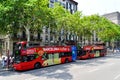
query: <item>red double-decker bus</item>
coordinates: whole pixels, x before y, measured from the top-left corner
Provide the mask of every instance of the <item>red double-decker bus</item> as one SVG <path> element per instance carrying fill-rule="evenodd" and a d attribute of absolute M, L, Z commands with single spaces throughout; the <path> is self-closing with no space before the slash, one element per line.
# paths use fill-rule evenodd
<path fill-rule="evenodd" d="M 75 61 L 77 57 L 77 50 L 75 49 L 78 49 L 74 46 L 39 46 L 41 45 L 31 46 L 29 43 L 25 42 L 18 42 L 15 47 L 14 52 L 14 61 L 13 68 L 16 70 L 26 70 L 39 68 L 52 65 L 58 64 L 65 63 L 73 61 Z"/>
<path fill-rule="evenodd" d="M 100 45 L 86 45 L 88 46 L 84 46 L 81 50 L 78 51 L 78 59 L 82 59 L 93 58 L 97 57 L 104 56 L 106 55 L 107 51 L 105 47 L 106 46 Z"/>

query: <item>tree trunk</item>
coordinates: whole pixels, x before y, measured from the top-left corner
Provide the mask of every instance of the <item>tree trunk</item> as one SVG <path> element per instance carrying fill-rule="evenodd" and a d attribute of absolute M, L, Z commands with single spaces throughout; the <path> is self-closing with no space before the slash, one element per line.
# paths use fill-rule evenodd
<path fill-rule="evenodd" d="M 8 35 L 8 45 L 6 53 L 7 57 L 7 68 L 9 68 L 10 63 L 9 62 L 9 58 L 10 46 L 10 32 Z"/>
<path fill-rule="evenodd" d="M 27 36 L 27 42 L 30 42 L 30 28 L 25 27 L 26 32 Z"/>
<path fill-rule="evenodd" d="M 50 23 L 49 22 L 48 34 L 48 45 L 51 45 L 50 42 L 51 44 L 50 39 L 51 38 L 50 35 L 51 37 L 50 31 L 51 31 L 50 27 Z"/>

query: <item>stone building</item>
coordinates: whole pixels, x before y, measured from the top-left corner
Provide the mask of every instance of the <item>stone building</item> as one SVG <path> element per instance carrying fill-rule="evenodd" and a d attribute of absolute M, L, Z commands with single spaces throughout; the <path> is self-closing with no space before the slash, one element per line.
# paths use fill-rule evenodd
<path fill-rule="evenodd" d="M 116 24 L 120 25 L 120 12 L 116 11 L 116 12 L 109 13 L 102 15 L 105 17 L 109 20 Z M 115 41 L 114 44 L 115 47 L 120 47 L 120 41 Z M 110 42 L 109 41 L 108 46 L 111 46 Z"/>
<path fill-rule="evenodd" d="M 78 3 L 73 0 L 50 0 L 49 8 L 50 7 L 54 7 L 54 3 L 57 2 L 58 2 L 66 9 L 72 13 L 73 13 L 77 11 L 77 7 Z"/>
<path fill-rule="evenodd" d="M 117 11 L 117 12 L 108 13 L 103 15 L 100 15 L 106 18 L 112 22 L 116 24 L 120 25 L 120 12 Z M 93 36 L 91 36 L 91 42 L 89 43 L 93 44 L 97 43 L 101 41 L 97 35 L 95 31 L 93 32 Z M 115 45 L 118 46 L 120 46 L 120 45 L 119 41 L 115 41 Z M 111 45 L 109 41 L 108 43 L 107 41 L 106 46 L 110 47 L 110 45 Z M 87 44 L 89 41 L 86 41 Z"/>
<path fill-rule="evenodd" d="M 105 17 L 109 20 L 116 24 L 119 24 L 120 26 L 120 12 L 117 11 L 117 12 L 108 13 L 103 15 Z"/>

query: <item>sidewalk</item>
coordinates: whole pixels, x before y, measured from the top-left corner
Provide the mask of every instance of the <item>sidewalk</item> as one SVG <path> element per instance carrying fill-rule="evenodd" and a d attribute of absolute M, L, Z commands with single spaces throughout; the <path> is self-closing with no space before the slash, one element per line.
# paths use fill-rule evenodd
<path fill-rule="evenodd" d="M 9 69 L 7 68 L 2 68 L 1 62 L 2 60 L 0 57 L 0 72 L 6 71 L 10 71 L 14 69 L 10 68 Z M 6 67 L 7 67 L 7 66 L 6 65 Z"/>
<path fill-rule="evenodd" d="M 107 55 L 116 54 L 120 54 L 120 50 L 114 50 L 114 51 L 110 49 L 107 50 Z"/>

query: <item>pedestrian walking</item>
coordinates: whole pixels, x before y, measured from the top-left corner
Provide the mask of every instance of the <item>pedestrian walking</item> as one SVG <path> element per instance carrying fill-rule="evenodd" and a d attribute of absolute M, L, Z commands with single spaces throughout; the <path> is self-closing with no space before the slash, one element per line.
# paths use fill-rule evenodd
<path fill-rule="evenodd" d="M 10 65 L 9 63 L 10 67 L 13 67 L 13 58 L 14 57 L 10 56 Z"/>
<path fill-rule="evenodd" d="M 2 66 L 2 68 L 6 68 L 5 67 L 6 62 L 5 57 L 3 57 L 1 62 Z"/>

